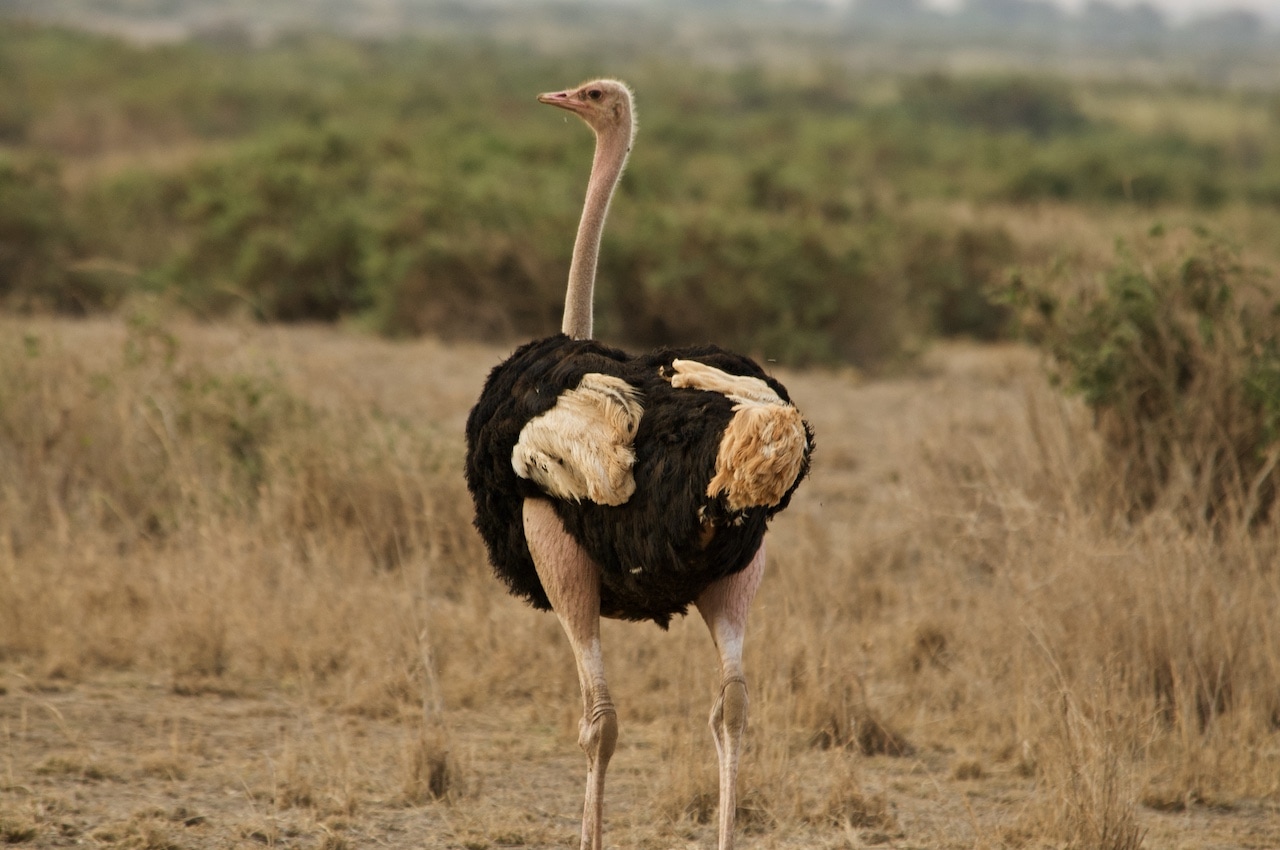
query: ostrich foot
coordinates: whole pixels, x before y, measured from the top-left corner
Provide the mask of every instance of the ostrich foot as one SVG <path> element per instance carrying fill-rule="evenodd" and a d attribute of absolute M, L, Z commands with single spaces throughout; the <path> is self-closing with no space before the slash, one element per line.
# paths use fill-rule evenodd
<path fill-rule="evenodd" d="M 587 755 L 588 769 L 582 824 L 581 850 L 600 850 L 603 846 L 602 833 L 604 784 L 608 763 L 615 749 L 618 735 L 618 728 L 615 710 L 606 692 L 593 694 L 593 705 L 589 714 L 584 716 L 580 722 L 579 744 Z"/>
<path fill-rule="evenodd" d="M 747 717 L 747 692 L 745 680 L 740 676 L 729 676 L 722 684 L 721 692 L 712 709 L 709 722 L 716 747 L 719 763 L 719 802 L 718 845 L 721 850 L 732 850 L 736 808 L 736 781 Z"/>

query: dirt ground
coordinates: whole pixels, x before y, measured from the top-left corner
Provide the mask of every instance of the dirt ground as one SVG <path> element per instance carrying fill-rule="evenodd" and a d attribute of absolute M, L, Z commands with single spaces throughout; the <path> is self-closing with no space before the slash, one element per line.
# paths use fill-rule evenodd
<path fill-rule="evenodd" d="M 466 753 L 472 795 L 455 803 L 405 804 L 389 776 L 412 742 L 403 724 L 324 712 L 265 685 L 259 693 L 176 695 L 170 683 L 131 676 L 104 676 L 78 684 L 39 686 L 8 676 L 0 703 L 0 767 L 3 777 L 0 841 L 31 847 L 248 848 L 263 846 L 310 848 L 548 848 L 574 845 L 583 761 L 560 724 L 538 723 L 540 711 L 461 711 L 452 716 L 453 744 Z M 778 848 L 879 846 L 936 850 L 977 846 L 1027 798 L 1031 780 L 1010 774 L 957 779 L 947 753 L 934 751 L 906 758 L 874 757 L 863 760 L 859 768 L 865 788 L 888 795 L 897 830 L 843 828 L 788 834 L 746 823 L 741 846 Z M 652 741 L 658 728 L 630 725 L 625 729 L 609 778 L 607 846 L 710 847 L 716 839 L 711 824 L 654 837 L 651 814 L 643 808 L 651 781 L 669 767 L 658 761 Z M 1174 813 L 1142 812 L 1147 847 L 1191 850 L 1264 849 L 1280 847 L 1280 805 L 1258 803 Z M 331 766 L 351 787 L 345 800 L 287 776 L 297 740 L 325 738 L 334 754 Z"/>

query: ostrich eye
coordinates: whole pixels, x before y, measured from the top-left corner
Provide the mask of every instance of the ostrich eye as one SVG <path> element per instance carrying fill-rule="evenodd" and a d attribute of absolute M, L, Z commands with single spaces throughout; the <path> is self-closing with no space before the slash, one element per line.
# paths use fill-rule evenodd
<path fill-rule="evenodd" d="M 601 90 L 597 89 L 592 89 L 587 92 L 588 97 L 593 100 L 598 100 L 601 98 L 602 94 Z"/>

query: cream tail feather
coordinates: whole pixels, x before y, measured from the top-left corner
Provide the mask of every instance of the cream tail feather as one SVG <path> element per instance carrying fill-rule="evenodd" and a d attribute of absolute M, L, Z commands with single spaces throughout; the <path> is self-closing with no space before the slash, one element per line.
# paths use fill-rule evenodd
<path fill-rule="evenodd" d="M 731 510 L 778 504 L 800 474 L 809 448 L 804 422 L 798 409 L 786 402 L 764 381 L 758 378 L 728 374 L 719 369 L 693 360 L 674 359 L 671 380 L 672 386 L 720 393 L 735 402 L 734 415 L 723 435 L 717 455 L 715 473 L 705 493 L 712 498 L 723 496 Z"/>

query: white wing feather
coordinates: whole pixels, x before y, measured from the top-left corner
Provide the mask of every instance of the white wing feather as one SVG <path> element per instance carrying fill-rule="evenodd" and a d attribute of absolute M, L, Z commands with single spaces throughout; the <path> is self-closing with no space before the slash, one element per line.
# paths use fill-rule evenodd
<path fill-rule="evenodd" d="M 512 455 L 512 465 L 518 476 L 535 482 L 550 495 L 577 502 L 586 499 L 604 505 L 623 505 L 636 490 L 632 469 L 635 462 L 633 443 L 643 412 L 636 390 L 620 378 L 589 372 L 576 388 L 562 393 L 552 409 L 528 422 L 522 430 Z"/>

